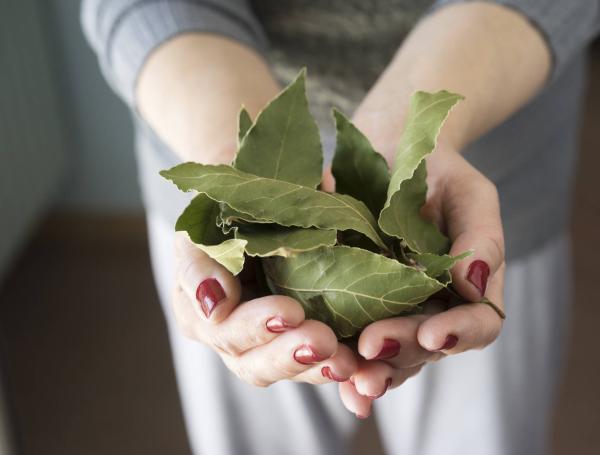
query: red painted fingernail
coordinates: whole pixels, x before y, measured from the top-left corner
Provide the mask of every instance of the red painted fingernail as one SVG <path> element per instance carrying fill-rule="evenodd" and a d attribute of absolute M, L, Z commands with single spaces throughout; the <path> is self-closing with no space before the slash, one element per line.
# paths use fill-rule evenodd
<path fill-rule="evenodd" d="M 458 341 L 458 337 L 454 335 L 451 334 L 446 337 L 444 344 L 437 350 L 439 351 L 451 349 L 457 345 Z"/>
<path fill-rule="evenodd" d="M 331 368 L 328 366 L 324 366 L 321 370 L 322 375 L 327 378 L 334 381 L 339 382 L 345 382 L 347 379 L 339 376 L 332 372 Z"/>
<path fill-rule="evenodd" d="M 363 420 L 368 418 L 369 417 L 361 414 L 356 413 L 356 415 L 355 413 L 356 418 Z"/>
<path fill-rule="evenodd" d="M 484 294 L 485 296 L 490 269 L 487 263 L 481 260 L 476 260 L 471 263 L 468 270 L 467 276 L 467 280 L 473 284 L 477 288 L 483 298 Z"/>
<path fill-rule="evenodd" d="M 379 360 L 384 359 L 388 359 L 397 355 L 401 347 L 400 343 L 396 340 L 387 338 L 385 338 L 380 352 L 372 359 L 377 359 Z"/>
<path fill-rule="evenodd" d="M 208 319 L 214 309 L 226 296 L 226 295 L 219 281 L 213 278 L 207 278 L 198 285 L 196 292 L 196 298 L 200 305 L 203 312 Z"/>
<path fill-rule="evenodd" d="M 293 355 L 294 359 L 298 362 L 305 365 L 317 363 L 321 361 L 325 360 L 325 358 L 308 345 L 303 345 L 296 349 Z"/>
<path fill-rule="evenodd" d="M 385 384 L 383 391 L 379 394 L 374 396 L 372 395 L 368 395 L 368 398 L 373 399 L 373 400 L 376 399 L 380 398 L 386 393 L 392 382 L 392 378 L 387 378 Z"/>
<path fill-rule="evenodd" d="M 278 316 L 274 316 L 266 321 L 266 326 L 267 330 L 273 333 L 281 333 L 292 328 L 296 327 L 286 322 L 285 320 Z"/>

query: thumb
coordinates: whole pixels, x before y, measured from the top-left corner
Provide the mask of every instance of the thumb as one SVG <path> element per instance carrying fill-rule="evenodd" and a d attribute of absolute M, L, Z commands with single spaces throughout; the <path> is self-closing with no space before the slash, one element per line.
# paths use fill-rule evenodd
<path fill-rule="evenodd" d="M 464 260 L 457 263 L 451 271 L 453 279 L 453 285 L 462 297 L 472 302 L 479 302 L 486 294 L 488 282 L 501 267 L 504 262 L 504 242 L 498 195 L 495 186 L 481 174 L 477 173 L 470 179 L 462 179 L 454 184 L 450 183 L 448 187 L 452 188 L 444 202 L 446 223 L 452 243 L 451 254 L 456 255 L 472 249 L 473 254 Z"/>
<path fill-rule="evenodd" d="M 241 295 L 241 286 L 239 280 L 230 273 L 227 269 L 211 258 L 192 243 L 185 232 L 177 232 L 175 241 L 177 261 L 177 284 L 194 304 L 197 316 L 214 323 L 218 323 L 224 320 L 239 303 Z"/>

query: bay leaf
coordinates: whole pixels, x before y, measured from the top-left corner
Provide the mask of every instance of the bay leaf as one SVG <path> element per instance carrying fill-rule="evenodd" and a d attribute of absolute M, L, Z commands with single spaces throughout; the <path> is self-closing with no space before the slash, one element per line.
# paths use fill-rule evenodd
<path fill-rule="evenodd" d="M 434 150 L 440 130 L 453 106 L 464 97 L 443 90 L 435 93 L 417 92 L 412 96 L 408 116 L 395 159 L 393 171 L 387 194 L 387 199 L 378 221 L 382 230 L 387 234 L 404 240 L 413 251 L 443 254 L 449 250 L 450 242 L 433 223 L 423 219 L 420 212 L 427 193 L 425 157 Z"/>
<path fill-rule="evenodd" d="M 225 204 L 222 204 L 220 217 L 223 222 L 227 225 L 231 225 L 238 222 L 249 223 L 253 223 L 268 224 L 272 222 L 268 220 L 261 220 L 254 217 L 246 213 L 241 212 L 230 207 Z"/>
<path fill-rule="evenodd" d="M 226 204 L 235 210 L 248 214 L 259 220 L 265 220 L 285 226 L 314 227 L 322 229 L 345 230 L 351 229 L 364 234 L 384 250 L 389 249 L 380 236 L 376 221 L 366 206 L 350 196 L 324 192 L 293 183 L 260 177 L 245 173 L 226 165 L 205 165 L 197 163 L 185 163 L 160 172 L 163 177 L 174 182 L 181 191 L 194 190 L 205 194 L 212 199 Z"/>
<path fill-rule="evenodd" d="M 296 148 L 300 144 L 310 148 L 314 159 L 322 156 L 321 147 L 318 131 L 309 111 L 305 91 L 305 72 L 301 72 L 297 78 L 274 100 L 268 104 L 258 116 L 255 129 L 244 143 L 252 126 L 252 121 L 247 111 L 242 108 L 239 117 L 239 137 L 240 147 L 233 166 L 238 169 L 264 177 L 311 185 L 311 181 L 301 174 L 316 175 L 314 163 L 308 164 L 304 151 Z M 317 232 L 313 229 L 305 232 L 300 228 L 289 228 L 272 225 L 255 229 L 247 223 L 271 224 L 270 221 L 258 219 L 250 215 L 236 210 L 224 204 L 220 215 L 225 227 L 243 222 L 236 234 L 236 238 L 243 238 L 247 240 L 246 251 L 251 256 L 289 255 L 294 251 L 302 251 L 328 244 L 333 245 L 335 241 L 335 231 Z M 279 161 L 280 167 L 260 163 L 264 160 L 274 163 Z M 293 166 L 293 178 L 284 178 L 287 172 L 291 171 Z M 303 135 L 296 129 L 310 126 Z M 274 120 L 280 123 L 274 127 Z M 284 119 L 286 127 L 282 128 Z M 319 169 L 318 173 L 319 179 L 321 174 Z"/>
<path fill-rule="evenodd" d="M 333 246 L 336 242 L 336 230 L 323 230 L 311 228 L 306 229 L 293 227 L 285 227 L 273 224 L 267 225 L 259 225 L 248 224 L 236 226 L 235 238 L 246 240 L 245 253 L 251 256 L 269 257 L 270 256 L 281 256 L 288 257 L 295 254 L 325 246 Z"/>
<path fill-rule="evenodd" d="M 314 188 L 321 182 L 323 158 L 319 130 L 309 110 L 305 90 L 306 71 L 302 70 L 293 82 L 262 110 L 242 141 L 234 163 L 236 169 L 258 176 L 280 180 Z"/>
<path fill-rule="evenodd" d="M 240 110 L 238 120 L 238 149 L 241 144 L 248 131 L 252 125 L 252 120 L 247 110 L 243 106 Z"/>
<path fill-rule="evenodd" d="M 407 256 L 413 261 L 414 261 L 417 268 L 423 268 L 427 275 L 433 278 L 438 278 L 453 267 L 457 262 L 469 256 L 474 252 L 471 251 L 467 251 L 455 256 L 447 255 L 449 254 L 438 255 L 430 253 L 408 253 Z"/>
<path fill-rule="evenodd" d="M 336 192 L 349 195 L 365 203 L 375 217 L 379 214 L 386 200 L 387 189 L 390 181 L 389 170 L 385 158 L 374 150 L 368 139 L 340 112 L 334 109 L 333 113 L 335 119 L 337 136 L 335 153 L 332 164 L 332 173 L 336 182 Z"/>
<path fill-rule="evenodd" d="M 417 269 L 381 255 L 357 248 L 342 246 L 336 246 L 328 248 L 321 248 L 287 258 L 275 257 L 262 260 L 268 283 L 273 293 L 288 295 L 298 300 L 305 309 L 307 318 L 318 319 L 330 325 L 339 337 L 349 337 L 355 335 L 367 325 L 380 319 L 419 312 L 419 304 L 443 287 L 442 284 Z"/>
<path fill-rule="evenodd" d="M 201 193 L 192 199 L 177 220 L 175 228 L 176 231 L 185 231 L 192 242 L 200 249 L 229 270 L 234 276 L 243 269 L 245 240 L 228 238 L 217 225 L 217 219 L 220 213 L 219 203 Z"/>
<path fill-rule="evenodd" d="M 176 221 L 175 231 L 186 231 L 192 242 L 198 244 L 215 245 L 227 239 L 227 238 L 217 226 L 217 218 L 220 214 L 220 208 L 219 203 L 202 194 L 198 194 L 190 202 Z"/>
<path fill-rule="evenodd" d="M 233 238 L 235 239 L 228 239 L 217 245 L 208 245 L 196 244 L 196 246 L 217 262 L 225 267 L 228 271 L 234 275 L 240 273 L 243 268 L 244 262 L 244 252 L 246 244 L 246 240 Z"/>

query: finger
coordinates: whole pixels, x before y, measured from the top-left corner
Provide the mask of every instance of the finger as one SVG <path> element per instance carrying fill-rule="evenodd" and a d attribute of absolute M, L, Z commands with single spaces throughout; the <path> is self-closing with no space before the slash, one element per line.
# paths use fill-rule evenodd
<path fill-rule="evenodd" d="M 358 419 L 365 419 L 370 416 L 371 412 L 372 400 L 359 394 L 356 390 L 354 386 L 350 381 L 347 381 L 339 384 L 339 392 L 340 398 L 345 407 L 351 412 L 355 414 Z"/>
<path fill-rule="evenodd" d="M 328 359 L 334 355 L 338 347 L 337 338 L 331 329 L 323 323 L 312 320 L 306 320 L 297 328 L 281 334 L 269 343 L 246 352 L 238 357 L 223 357 L 226 364 L 242 379 L 252 384 L 263 387 L 270 385 L 280 380 L 293 378 L 317 364 Z"/>
<path fill-rule="evenodd" d="M 331 166 L 328 166 L 324 171 L 323 173 L 321 185 L 321 190 L 327 192 L 334 192 L 335 190 L 335 180 L 332 173 L 331 168 Z"/>
<path fill-rule="evenodd" d="M 471 349 L 480 349 L 486 346 L 496 339 L 502 327 L 503 321 L 492 307 L 482 303 L 467 303 L 452 308 L 447 311 L 432 316 L 422 323 L 418 330 L 417 337 L 422 347 L 428 350 L 442 352 L 446 354 L 456 354 Z M 490 281 L 487 293 L 491 301 L 503 309 L 503 296 L 504 264 Z"/>
<path fill-rule="evenodd" d="M 293 378 L 296 381 L 305 382 L 313 384 L 321 384 L 331 382 L 345 382 L 356 372 L 358 364 L 355 353 L 346 345 L 338 343 L 337 351 L 334 355 L 325 361 L 317 365 L 312 367 Z"/>
<path fill-rule="evenodd" d="M 184 333 L 189 337 L 202 342 L 221 352 L 234 356 L 240 355 L 244 352 L 267 343 L 280 334 L 299 326 L 304 319 L 304 310 L 298 302 L 289 297 L 276 295 L 263 297 L 250 301 L 236 307 L 227 319 L 218 324 L 208 323 L 204 318 L 199 318 L 193 308 L 194 302 L 190 301 L 186 294 L 181 290 L 174 305 L 176 319 L 181 327 L 186 327 Z"/>
<path fill-rule="evenodd" d="M 504 263 L 504 241 L 500 214 L 498 194 L 494 185 L 473 168 L 472 172 L 462 173 L 458 178 L 452 178 L 446 183 L 443 207 L 448 233 L 453 242 L 450 254 L 455 255 L 472 249 L 473 254 L 464 260 L 458 262 L 452 269 L 453 285 L 458 292 L 469 301 L 476 302 L 481 300 L 486 293 L 488 281 Z"/>
<path fill-rule="evenodd" d="M 365 328 L 359 337 L 358 350 L 362 357 L 369 360 L 382 360 L 397 368 L 407 368 L 438 359 L 439 354 L 424 349 L 419 343 L 417 335 L 420 324 L 431 316 L 428 315 L 416 315 L 386 319 L 372 323 Z"/>
<path fill-rule="evenodd" d="M 192 302 L 196 302 L 194 308 L 199 317 L 214 323 L 224 320 L 239 302 L 241 294 L 241 287 L 239 282 L 227 269 L 211 258 L 191 242 L 185 233 L 181 232 L 176 235 L 176 247 L 178 260 L 177 275 L 177 281 Z"/>
<path fill-rule="evenodd" d="M 286 296 L 276 295 L 270 295 L 245 302 L 234 309 L 227 319 L 217 325 L 212 325 L 211 332 L 213 342 L 226 347 L 229 354 L 240 355 L 249 350 L 268 343 L 282 333 L 292 330 L 300 326 L 305 317 L 303 307 L 294 299 Z"/>
<path fill-rule="evenodd" d="M 394 368 L 385 362 L 379 361 L 369 361 L 367 362 L 361 362 L 359 368 L 358 372 L 353 375 L 352 379 L 354 383 L 356 391 L 361 395 L 373 400 L 382 397 L 389 389 L 397 387 L 404 383 L 406 380 L 415 375 L 421 370 L 424 364 L 417 365 L 409 368 Z"/>

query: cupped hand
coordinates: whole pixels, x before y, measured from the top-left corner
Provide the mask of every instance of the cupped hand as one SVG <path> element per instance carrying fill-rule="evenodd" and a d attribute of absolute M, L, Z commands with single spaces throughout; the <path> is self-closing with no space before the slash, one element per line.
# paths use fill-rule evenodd
<path fill-rule="evenodd" d="M 277 295 L 265 296 L 241 302 L 245 290 L 239 280 L 194 245 L 185 233 L 177 232 L 176 239 L 177 273 L 173 299 L 174 312 L 178 325 L 185 336 L 205 344 L 218 353 L 227 367 L 241 379 L 253 385 L 264 387 L 284 379 L 318 384 L 333 381 L 346 381 L 357 369 L 356 355 L 346 346 L 338 342 L 332 330 L 321 322 L 305 319 L 304 311 L 297 301 L 288 297 Z"/>
<path fill-rule="evenodd" d="M 343 404 L 360 418 L 370 415 L 373 400 L 382 396 L 387 390 L 398 386 L 419 372 L 426 363 L 473 349 L 481 349 L 496 339 L 502 327 L 502 320 L 491 306 L 481 303 L 467 303 L 447 309 L 445 303 L 432 301 L 427 303 L 423 314 L 382 320 L 368 325 L 359 337 L 358 352 L 362 358 L 350 381 L 340 384 L 339 391 Z M 455 151 L 440 147 L 427 158 L 429 191 L 423 213 L 445 231 L 452 241 L 451 255 L 472 249 L 472 255 L 456 264 L 451 271 L 455 290 L 468 302 L 481 302 L 484 296 L 500 308 L 503 309 L 504 245 L 498 195 L 494 185 Z"/>

